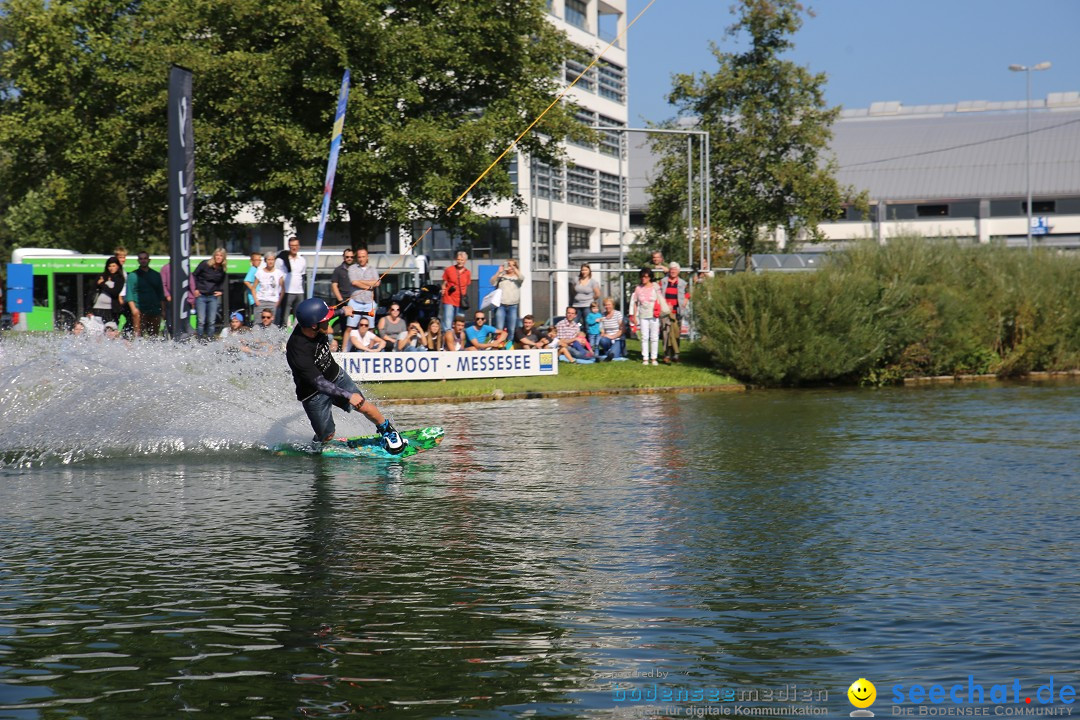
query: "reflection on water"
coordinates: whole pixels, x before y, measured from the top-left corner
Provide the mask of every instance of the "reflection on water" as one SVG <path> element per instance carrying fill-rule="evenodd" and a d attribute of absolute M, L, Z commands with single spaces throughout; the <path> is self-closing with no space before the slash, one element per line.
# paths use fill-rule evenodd
<path fill-rule="evenodd" d="M 970 673 L 990 684 L 1019 678 L 1026 687 L 1076 681 L 1072 649 L 1080 638 L 1070 614 L 1080 597 L 1072 516 L 1078 454 L 1072 433 L 1080 416 L 1080 387 L 997 386 L 974 388 L 589 398 L 407 408 L 397 413 L 400 425 L 443 424 L 449 437 L 439 450 L 400 464 L 271 457 L 249 445 L 212 452 L 148 453 L 0 471 L 0 717 L 171 717 L 188 710 L 225 718 L 382 716 L 395 718 L 630 717 L 645 704 L 625 699 L 633 689 L 779 688 L 824 689 L 831 716 L 847 715 L 846 687 L 859 676 L 878 683 L 878 715 L 885 714 L 892 684 L 964 682 Z M 229 421 L 213 419 L 212 430 L 224 435 Z"/>

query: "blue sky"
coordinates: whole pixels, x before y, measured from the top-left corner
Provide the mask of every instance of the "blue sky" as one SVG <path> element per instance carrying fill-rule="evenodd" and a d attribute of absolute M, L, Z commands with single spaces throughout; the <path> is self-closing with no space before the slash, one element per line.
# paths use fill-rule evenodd
<path fill-rule="evenodd" d="M 1022 100 L 1025 95 L 1024 73 L 1009 72 L 1009 64 L 1033 65 L 1046 60 L 1053 62 L 1049 70 L 1032 73 L 1032 98 L 1043 98 L 1049 92 L 1080 91 L 1080 0 L 803 0 L 817 15 L 806 18 L 788 57 L 816 72 L 827 73 L 826 94 L 829 104 L 853 108 L 867 107 L 874 101 L 898 100 L 907 106 L 973 100 Z M 716 70 L 716 63 L 708 48 L 711 40 L 726 52 L 739 49 L 724 31 L 735 19 L 728 11 L 734 0 L 658 0 L 627 33 L 630 56 L 630 125 L 636 126 L 673 117 L 676 110 L 665 102 L 673 74 Z M 631 20 L 649 0 L 629 0 L 628 11 Z"/>

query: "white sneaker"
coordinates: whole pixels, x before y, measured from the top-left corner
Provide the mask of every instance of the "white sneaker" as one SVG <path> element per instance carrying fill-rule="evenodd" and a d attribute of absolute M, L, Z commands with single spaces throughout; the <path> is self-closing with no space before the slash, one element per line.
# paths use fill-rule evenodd
<path fill-rule="evenodd" d="M 658 361 L 655 359 L 654 358 L 651 362 L 652 367 L 653 366 L 657 366 L 658 365 Z"/>
<path fill-rule="evenodd" d="M 643 360 L 642 364 L 644 365 L 648 365 L 649 364 L 648 360 Z"/>

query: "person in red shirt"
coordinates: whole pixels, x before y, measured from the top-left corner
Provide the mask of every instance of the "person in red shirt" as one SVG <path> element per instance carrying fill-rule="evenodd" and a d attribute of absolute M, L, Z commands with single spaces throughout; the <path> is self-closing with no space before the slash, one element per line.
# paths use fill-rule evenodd
<path fill-rule="evenodd" d="M 472 278 L 469 270 L 465 265 L 469 255 L 463 251 L 457 251 L 455 264 L 445 269 L 442 276 L 441 315 L 443 327 L 451 327 L 455 317 L 468 309 L 467 293 Z"/>

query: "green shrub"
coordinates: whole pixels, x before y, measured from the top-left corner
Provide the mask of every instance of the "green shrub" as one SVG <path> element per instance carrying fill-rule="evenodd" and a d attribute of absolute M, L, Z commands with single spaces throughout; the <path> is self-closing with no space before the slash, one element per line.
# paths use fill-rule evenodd
<path fill-rule="evenodd" d="M 1044 250 L 1034 252 L 905 238 L 891 241 L 888 245 L 865 244 L 835 255 L 820 272 L 801 274 L 743 274 L 715 279 L 700 287 L 695 296 L 695 312 L 705 346 L 719 369 L 747 382 L 762 385 L 794 385 L 825 382 L 891 383 L 911 376 L 992 373 L 1009 376 L 1034 370 L 1080 368 L 1080 257 Z"/>

